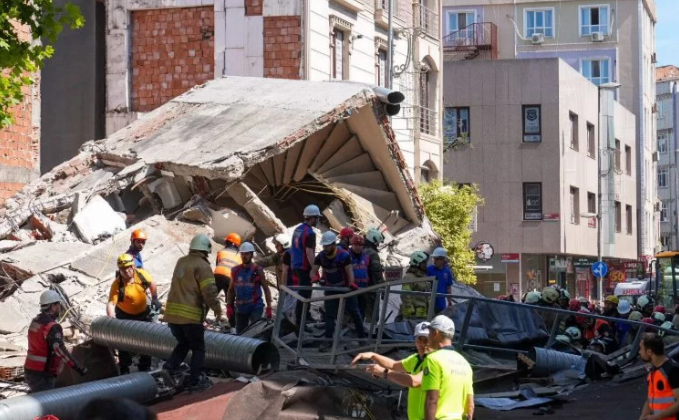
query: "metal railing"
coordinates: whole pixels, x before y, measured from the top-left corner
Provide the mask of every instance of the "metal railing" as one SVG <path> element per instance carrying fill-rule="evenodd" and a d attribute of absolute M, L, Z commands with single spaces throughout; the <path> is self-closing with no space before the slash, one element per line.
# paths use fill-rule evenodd
<path fill-rule="evenodd" d="M 435 110 L 421 106 L 417 106 L 417 111 L 419 115 L 419 122 L 420 132 L 429 135 L 433 136 L 437 136 L 438 132 L 438 115 Z"/>
<path fill-rule="evenodd" d="M 423 32 L 432 37 L 438 39 L 439 37 L 439 15 L 435 11 L 430 9 L 423 5 L 419 5 L 419 27 Z"/>
<path fill-rule="evenodd" d="M 637 328 L 631 348 L 617 357 L 625 357 L 617 364 L 624 366 L 636 358 L 643 333 L 649 331 L 659 331 L 660 327 L 640 322 L 594 314 L 578 313 L 568 310 L 486 298 L 437 293 L 438 280 L 434 277 L 414 278 L 387 282 L 354 291 L 344 288 L 310 287 L 298 287 L 280 286 L 279 303 L 289 296 L 303 304 L 302 316 L 297 325 L 305 325 L 310 305 L 331 300 L 339 300 L 335 331 L 333 338 L 315 338 L 300 328 L 296 348 L 291 347 L 281 340 L 280 334 L 282 322 L 285 316 L 282 304 L 277 309 L 272 337 L 273 342 L 294 356 L 297 365 L 304 356 L 304 343 L 332 341 L 328 364 L 310 364 L 317 368 L 344 369 L 349 366 L 336 365 L 337 356 L 349 353 L 353 354 L 368 350 L 377 352 L 381 349 L 394 348 L 414 348 L 413 340 L 384 339 L 384 332 L 390 294 L 428 296 L 429 302 L 427 320 L 434 318 L 434 305 L 436 297 L 452 298 L 456 305 L 466 301 L 465 315 L 461 326 L 456 325 L 457 329 L 454 344 L 457 349 L 472 349 L 496 352 L 506 352 L 516 354 L 529 352 L 525 350 L 502 347 L 485 346 L 468 343 L 469 331 L 474 307 L 481 303 L 493 305 L 510 305 L 512 309 L 529 311 L 541 314 L 550 314 L 551 327 L 545 321 L 545 332 L 549 331 L 545 347 L 549 348 L 555 344 L 561 321 L 568 317 L 574 316 L 627 324 Z M 376 298 L 367 338 L 343 338 L 341 334 L 347 299 L 368 294 L 375 294 Z M 398 286 L 432 281 L 432 292 L 420 292 L 398 289 Z M 296 292 L 307 289 L 335 292 L 342 294 L 304 298 Z M 359 346 L 341 350 L 340 343 L 359 342 Z M 664 330 L 666 334 L 679 335 L 679 330 Z M 621 348 L 625 347 L 624 343 L 620 343 Z M 679 348 L 674 351 L 679 352 Z"/>
<path fill-rule="evenodd" d="M 470 54 L 465 58 L 473 58 L 482 53 L 486 53 L 489 59 L 498 59 L 498 49 L 497 26 L 490 22 L 483 22 L 481 23 L 475 23 L 449 34 L 442 39 L 443 48 L 444 52 L 460 52 Z"/>

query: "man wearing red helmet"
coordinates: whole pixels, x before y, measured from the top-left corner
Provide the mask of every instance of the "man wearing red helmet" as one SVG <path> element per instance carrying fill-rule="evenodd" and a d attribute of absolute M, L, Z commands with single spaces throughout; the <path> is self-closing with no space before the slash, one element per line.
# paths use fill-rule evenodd
<path fill-rule="evenodd" d="M 338 247 L 344 249 L 348 251 L 350 249 L 350 245 L 352 245 L 352 240 L 356 235 L 352 228 L 348 227 L 345 227 L 340 231 Z"/>

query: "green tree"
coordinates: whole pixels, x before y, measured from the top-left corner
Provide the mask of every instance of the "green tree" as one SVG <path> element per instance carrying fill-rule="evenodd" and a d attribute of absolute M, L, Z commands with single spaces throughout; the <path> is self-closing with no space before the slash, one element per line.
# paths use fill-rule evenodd
<path fill-rule="evenodd" d="M 426 214 L 435 232 L 439 234 L 451 260 L 451 268 L 457 280 L 467 284 L 476 284 L 476 277 L 473 267 L 475 263 L 475 255 L 471 248 L 472 231 L 471 225 L 476 207 L 483 204 L 483 200 L 480 196 L 476 186 L 458 185 L 454 183 L 444 184 L 439 181 L 435 181 L 420 186 L 419 193 L 424 205 Z"/>
<path fill-rule="evenodd" d="M 32 74 L 42 67 L 44 60 L 52 56 L 54 52 L 53 46 L 64 27 L 79 28 L 83 26 L 84 20 L 78 7 L 70 3 L 66 3 L 64 7 L 57 7 L 53 4 L 53 0 L 0 0 L 0 129 L 6 127 L 12 123 L 13 119 L 9 111 L 11 107 L 20 103 L 24 95 L 22 89 L 33 84 Z M 31 32 L 29 37 L 19 34 L 24 28 Z"/>

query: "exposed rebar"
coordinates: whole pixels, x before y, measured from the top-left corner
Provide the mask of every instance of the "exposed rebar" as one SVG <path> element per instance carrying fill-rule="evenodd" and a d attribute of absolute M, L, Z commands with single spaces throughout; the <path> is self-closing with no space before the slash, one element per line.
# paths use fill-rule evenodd
<path fill-rule="evenodd" d="M 205 367 L 224 370 L 228 370 L 256 375 L 269 370 L 279 370 L 280 356 L 277 348 L 271 343 L 247 337 L 224 334 L 206 331 L 205 335 L 206 355 L 204 363 Z M 95 343 L 101 345 L 134 353 L 147 355 L 164 359 L 168 359 L 177 343 L 167 325 L 154 323 L 115 319 L 106 317 L 99 317 L 92 322 L 91 333 Z"/>

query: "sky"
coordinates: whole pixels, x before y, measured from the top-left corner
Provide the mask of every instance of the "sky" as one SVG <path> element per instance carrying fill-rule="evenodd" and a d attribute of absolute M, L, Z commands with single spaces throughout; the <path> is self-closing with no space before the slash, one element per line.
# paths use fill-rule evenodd
<path fill-rule="evenodd" d="M 679 67 L 679 0 L 656 0 L 658 21 L 656 27 L 656 48 L 658 60 L 657 66 L 673 64 Z"/>

